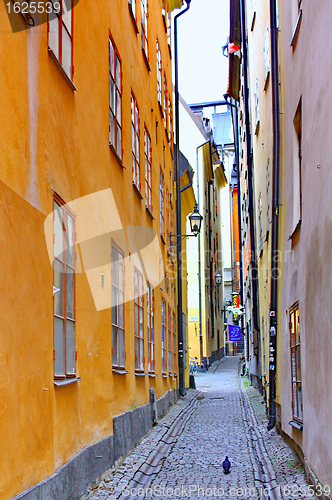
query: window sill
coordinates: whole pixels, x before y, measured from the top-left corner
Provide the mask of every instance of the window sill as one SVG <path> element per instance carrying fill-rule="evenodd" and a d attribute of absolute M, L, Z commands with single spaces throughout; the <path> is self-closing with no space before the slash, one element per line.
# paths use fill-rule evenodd
<path fill-rule="evenodd" d="M 123 164 L 121 159 L 116 151 L 114 147 L 111 143 L 109 143 L 110 147 L 110 148 L 114 154 L 121 167 L 124 169 L 126 168 Z"/>
<path fill-rule="evenodd" d="M 148 71 L 151 72 L 151 69 L 147 55 L 143 47 L 142 46 L 142 50 L 143 58 L 147 67 Z"/>
<path fill-rule="evenodd" d="M 148 376 L 152 378 L 154 378 L 158 376 L 154 373 L 148 373 Z"/>
<path fill-rule="evenodd" d="M 138 195 L 141 200 L 143 199 L 143 197 L 139 189 L 135 183 L 133 181 L 133 185 L 134 189 Z"/>
<path fill-rule="evenodd" d="M 140 377 L 144 377 L 148 374 L 147 373 L 139 372 L 135 372 L 135 376 Z"/>
<path fill-rule="evenodd" d="M 303 424 L 293 420 L 292 419 L 289 423 L 289 425 L 290 425 L 295 428 L 301 431 L 303 430 Z"/>
<path fill-rule="evenodd" d="M 154 220 L 154 218 L 149 208 L 147 207 L 146 206 L 146 210 L 152 220 Z"/>
<path fill-rule="evenodd" d="M 290 236 L 289 235 L 288 241 L 293 239 L 296 234 L 299 230 L 301 226 L 302 222 L 302 221 L 300 218 L 294 230 Z"/>
<path fill-rule="evenodd" d="M 163 119 L 164 117 L 164 113 L 162 105 L 158 99 L 158 104 L 162 117 Z"/>
<path fill-rule="evenodd" d="M 130 373 L 124 369 L 120 369 L 112 368 L 112 372 L 116 373 L 120 375 L 124 375 Z"/>
<path fill-rule="evenodd" d="M 264 82 L 264 91 L 267 91 L 268 84 L 270 77 L 269 79 L 270 75 L 270 70 L 269 70 Z"/>
<path fill-rule="evenodd" d="M 76 378 L 64 379 L 60 379 L 54 380 L 54 385 L 57 386 L 63 386 L 78 382 L 79 381 L 81 380 L 81 377 L 74 377 Z"/>
<path fill-rule="evenodd" d="M 78 91 L 78 90 L 70 78 L 67 74 L 64 69 L 61 65 L 58 59 L 51 48 L 49 46 L 48 48 L 48 52 L 51 57 L 54 61 L 58 67 L 61 73 L 67 82 L 74 91 Z"/>
<path fill-rule="evenodd" d="M 131 19 L 133 23 L 133 26 L 137 35 L 139 33 L 139 29 L 135 18 L 132 10 L 131 3 L 132 2 L 128 1 L 128 6 L 130 14 Z"/>
<path fill-rule="evenodd" d="M 168 375 L 167 374 L 163 374 L 162 377 L 163 378 L 168 378 Z"/>
<path fill-rule="evenodd" d="M 298 35 L 301 22 L 302 14 L 302 8 L 299 12 L 295 27 L 292 37 L 291 41 L 290 46 L 293 47 L 295 46 L 297 37 Z"/>

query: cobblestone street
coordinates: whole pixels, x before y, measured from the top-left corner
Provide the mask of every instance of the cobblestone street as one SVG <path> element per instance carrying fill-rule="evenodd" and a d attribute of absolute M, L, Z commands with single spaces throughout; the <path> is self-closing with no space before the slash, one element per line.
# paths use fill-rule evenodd
<path fill-rule="evenodd" d="M 228 499 L 263 498 L 313 498 L 313 494 L 306 481 L 302 465 L 274 428 L 270 433 L 266 430 L 267 421 L 261 396 L 246 380 L 238 376 L 238 357 L 228 357 L 213 365 L 210 372 L 196 374 L 196 390 L 191 390 L 172 407 L 169 412 L 133 451 L 103 475 L 101 483 L 83 498 L 89 500 L 149 498 L 175 499 L 194 498 Z M 223 471 L 222 463 L 227 454 L 231 463 L 231 472 L 226 476 Z"/>

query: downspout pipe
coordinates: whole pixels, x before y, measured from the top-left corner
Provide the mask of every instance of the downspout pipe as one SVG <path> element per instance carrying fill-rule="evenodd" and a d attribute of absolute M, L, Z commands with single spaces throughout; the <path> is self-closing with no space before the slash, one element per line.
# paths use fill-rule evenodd
<path fill-rule="evenodd" d="M 202 301 L 201 278 L 201 252 L 200 237 L 200 233 L 198 233 L 198 279 L 199 301 L 199 331 L 200 353 L 200 363 L 203 364 L 203 347 L 202 326 Z M 199 207 L 199 186 L 198 163 L 198 148 L 196 148 L 196 160 L 197 182 L 197 203 Z"/>
<path fill-rule="evenodd" d="M 260 328 L 259 324 L 258 303 L 258 274 L 256 254 L 255 237 L 254 203 L 253 198 L 253 173 L 251 149 L 250 115 L 249 112 L 249 96 L 248 73 L 248 57 L 247 48 L 246 25 L 245 0 L 240 0 L 241 28 L 242 61 L 243 79 L 244 104 L 245 118 L 246 144 L 246 149 L 248 176 L 248 181 L 249 201 L 248 205 L 250 221 L 250 238 L 251 242 L 250 249 L 251 250 L 250 261 L 252 276 L 253 298 L 253 325 L 259 337 Z"/>
<path fill-rule="evenodd" d="M 210 274 L 210 285 L 213 285 L 213 263 L 212 240 L 212 222 L 211 199 L 211 192 L 210 190 L 213 185 L 213 180 L 208 182 L 208 209 L 209 231 L 209 235 L 208 239 L 209 245 L 209 258 L 210 264 L 209 268 Z M 211 325 L 211 338 L 214 338 L 214 317 L 213 298 L 213 294 L 214 288 L 210 288 L 210 303 Z M 210 151 L 211 149 L 211 142 L 210 144 Z"/>
<path fill-rule="evenodd" d="M 180 178 L 179 143 L 179 97 L 178 74 L 178 45 L 177 22 L 179 17 L 189 10 L 191 0 L 186 0 L 187 7 L 174 16 L 174 53 L 175 58 L 174 62 L 175 66 L 175 121 L 176 133 L 175 156 L 175 170 L 176 192 L 176 222 L 177 234 L 181 235 L 181 201 Z M 179 392 L 182 397 L 186 394 L 185 385 L 184 362 L 184 353 L 183 324 L 182 315 L 183 317 L 182 304 L 182 251 L 181 236 L 178 236 L 177 239 L 176 253 L 177 259 L 177 296 L 178 300 L 177 317 L 178 341 L 178 354 L 179 376 Z"/>
<path fill-rule="evenodd" d="M 235 147 L 235 157 L 237 177 L 238 204 L 238 216 L 239 238 L 239 252 L 240 274 L 240 295 L 241 305 L 244 305 L 243 288 L 243 268 L 242 245 L 242 236 L 241 199 L 242 201 L 241 192 L 240 165 L 239 156 L 239 147 L 238 124 L 238 107 L 236 102 L 233 104 L 232 102 L 232 111 L 231 109 Z M 244 328 L 243 315 L 240 316 L 241 327 L 242 337 L 244 334 Z M 236 111 L 233 114 L 233 108 Z"/>
<path fill-rule="evenodd" d="M 276 0 L 270 0 L 271 61 L 272 93 L 272 109 L 273 131 L 273 167 L 272 214 L 271 272 L 270 334 L 269 383 L 269 420 L 267 428 L 270 430 L 275 426 L 276 422 L 276 361 L 277 321 L 278 291 L 278 281 L 280 271 L 278 265 L 279 260 L 278 251 L 279 215 L 279 180 L 280 158 L 280 128 L 279 105 L 278 57 L 277 22 L 276 24 L 277 17 Z"/>

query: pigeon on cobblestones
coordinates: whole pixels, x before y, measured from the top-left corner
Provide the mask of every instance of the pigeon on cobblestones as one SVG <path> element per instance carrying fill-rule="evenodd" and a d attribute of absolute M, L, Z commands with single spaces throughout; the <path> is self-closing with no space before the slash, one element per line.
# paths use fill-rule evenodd
<path fill-rule="evenodd" d="M 230 462 L 228 459 L 228 456 L 226 456 L 226 457 L 222 464 L 224 471 L 225 474 L 229 474 L 230 472 L 231 463 Z"/>

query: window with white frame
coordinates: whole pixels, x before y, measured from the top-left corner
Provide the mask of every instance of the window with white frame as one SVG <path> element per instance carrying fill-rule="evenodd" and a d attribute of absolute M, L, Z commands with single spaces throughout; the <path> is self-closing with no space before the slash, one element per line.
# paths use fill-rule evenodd
<path fill-rule="evenodd" d="M 135 333 L 135 370 L 140 371 L 144 371 L 144 335 L 143 312 L 143 277 L 135 268 L 134 273 L 134 279 L 135 309 L 134 316 L 135 320 L 135 325 L 134 329 Z"/>
<path fill-rule="evenodd" d="M 270 72 L 270 39 L 269 26 L 267 26 L 264 37 L 264 42 L 263 46 L 264 50 L 264 58 L 265 78 L 265 88 L 267 83 Z"/>
<path fill-rule="evenodd" d="M 166 208 L 165 213 L 166 211 L 165 217 L 166 221 L 165 225 L 166 241 L 167 245 L 171 246 L 170 238 L 170 234 L 169 221 L 170 223 L 169 217 L 170 213 L 169 194 L 167 186 L 166 188 Z"/>
<path fill-rule="evenodd" d="M 141 21 L 142 29 L 141 33 L 142 49 L 144 50 L 147 60 L 148 58 L 148 4 L 147 0 L 141 0 Z"/>
<path fill-rule="evenodd" d="M 152 214 L 152 156 L 151 139 L 146 127 L 145 126 L 144 133 L 144 144 L 145 166 L 145 189 L 146 207 Z"/>
<path fill-rule="evenodd" d="M 112 293 L 112 361 L 113 367 L 125 369 L 125 339 L 124 316 L 124 277 L 125 273 L 124 264 L 124 253 L 112 242 L 111 251 L 111 271 Z"/>
<path fill-rule="evenodd" d="M 258 132 L 258 128 L 260 119 L 259 112 L 259 98 L 258 89 L 259 91 L 258 84 L 258 75 L 255 80 L 254 93 L 255 114 L 255 134 L 259 133 Z"/>
<path fill-rule="evenodd" d="M 165 209 L 164 190 L 164 175 L 161 168 L 160 169 L 160 233 L 163 238 L 165 237 L 165 228 L 164 213 Z"/>
<path fill-rule="evenodd" d="M 164 125 L 166 132 L 167 130 L 167 115 L 168 99 L 167 82 L 166 78 L 166 74 L 164 72 L 164 105 L 163 109 L 164 117 Z"/>
<path fill-rule="evenodd" d="M 131 98 L 131 110 L 132 132 L 132 162 L 133 178 L 133 182 L 140 191 L 140 145 L 139 122 L 139 112 L 136 99 L 132 93 Z"/>
<path fill-rule="evenodd" d="M 263 236 L 262 217 L 262 200 L 261 193 L 259 194 L 258 203 L 258 208 L 259 226 L 259 245 L 260 253 L 263 249 L 264 241 Z"/>
<path fill-rule="evenodd" d="M 74 216 L 66 204 L 65 204 L 57 198 L 54 202 L 53 223 L 53 243 L 54 254 L 53 269 L 54 325 L 54 379 L 63 378 L 74 377 L 76 373 L 76 351 L 75 328 L 75 261 L 76 257 L 75 246 L 75 223 Z"/>
<path fill-rule="evenodd" d="M 171 146 L 172 148 L 173 136 L 173 116 L 172 103 L 170 97 L 168 99 L 168 135 L 169 133 L 168 139 Z"/>
<path fill-rule="evenodd" d="M 148 282 L 147 287 L 147 323 L 148 345 L 148 372 L 155 372 L 155 363 L 154 340 L 154 291 L 152 286 Z"/>
<path fill-rule="evenodd" d="M 173 324 L 172 328 L 173 344 L 173 373 L 176 374 L 177 370 L 177 360 L 176 358 L 177 354 L 176 335 L 176 316 L 174 312 L 173 313 Z"/>
<path fill-rule="evenodd" d="M 109 105 L 110 109 L 109 138 L 109 142 L 113 147 L 120 159 L 122 158 L 122 102 L 121 61 L 116 48 L 111 38 L 109 38 L 109 70 L 110 92 L 110 103 Z"/>
<path fill-rule="evenodd" d="M 59 62 L 68 77 L 72 80 L 73 76 L 73 0 L 67 0 L 65 1 L 61 0 L 61 7 L 58 13 L 54 3 L 53 13 L 48 14 L 48 47 Z"/>
<path fill-rule="evenodd" d="M 292 401 L 293 419 L 299 422 L 303 422 L 303 411 L 302 388 L 301 360 L 300 337 L 300 327 L 299 306 L 297 302 L 290 310 L 290 338 L 291 360 L 291 370 L 292 392 Z"/>
<path fill-rule="evenodd" d="M 166 333 L 166 303 L 164 299 L 162 299 L 162 307 L 161 311 L 162 321 L 162 373 L 166 375 L 167 369 L 167 354 Z"/>
<path fill-rule="evenodd" d="M 161 107 L 162 105 L 162 66 L 161 53 L 158 39 L 157 38 L 156 44 L 157 64 L 157 91 L 158 101 L 160 105 Z"/>

